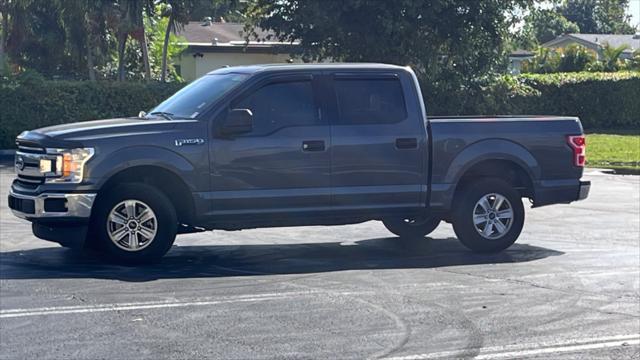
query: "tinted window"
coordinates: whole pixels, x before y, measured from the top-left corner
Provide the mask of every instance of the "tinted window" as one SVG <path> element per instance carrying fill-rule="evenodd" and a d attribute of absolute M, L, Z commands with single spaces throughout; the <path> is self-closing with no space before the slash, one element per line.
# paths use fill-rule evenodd
<path fill-rule="evenodd" d="M 314 125 L 318 124 L 317 112 L 314 100 L 311 81 L 296 81 L 294 82 L 285 82 L 269 84 L 259 89 L 244 99 L 234 105 L 234 108 L 246 108 L 251 110 L 253 114 L 254 128 L 252 135 L 266 135 L 284 127 L 297 126 Z"/>
<path fill-rule="evenodd" d="M 346 124 L 389 123 L 393 123 L 401 121 L 407 117 L 401 85 L 399 79 L 392 78 L 386 79 L 380 78 L 378 79 L 336 79 L 334 82 L 341 123 Z"/>

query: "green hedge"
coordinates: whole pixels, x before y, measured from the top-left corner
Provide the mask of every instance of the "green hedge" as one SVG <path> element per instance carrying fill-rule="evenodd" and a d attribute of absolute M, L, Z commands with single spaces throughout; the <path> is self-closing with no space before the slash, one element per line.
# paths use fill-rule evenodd
<path fill-rule="evenodd" d="M 579 116 L 585 129 L 640 129 L 640 72 L 620 72 L 618 73 L 574 73 L 526 75 L 522 77 L 525 84 L 537 90 L 540 94 L 520 98 L 521 108 L 524 113 L 534 113 L 548 115 L 554 114 Z"/>
<path fill-rule="evenodd" d="M 432 115 L 511 114 L 571 115 L 580 117 L 585 129 L 640 129 L 640 72 L 620 72 L 616 73 L 573 73 L 506 76 L 490 81 L 484 81 L 467 88 L 439 90 L 429 84 L 423 84 L 428 113 Z M 61 81 L 46 81 L 38 77 L 32 78 L 27 77 L 22 79 L 0 79 L 0 148 L 13 148 L 15 136 L 24 130 L 56 124 L 87 120 L 136 115 L 141 110 L 148 110 L 184 85 L 179 83 L 169 83 Z"/>
<path fill-rule="evenodd" d="M 585 72 L 581 73 L 529 74 L 517 76 L 506 76 L 457 91 L 439 92 L 435 89 L 430 91 L 427 83 L 425 94 L 428 112 L 433 115 L 509 114 L 556 115 L 579 116 L 586 130 L 603 129 L 640 129 L 640 72 L 594 73 Z"/>
<path fill-rule="evenodd" d="M 137 115 L 142 110 L 147 111 L 183 86 L 184 84 L 170 83 L 166 84 L 158 83 L 66 81 L 49 81 L 15 82 L 4 81 L 0 83 L 0 149 L 15 148 L 15 138 L 21 131 L 57 124 L 98 119 Z"/>

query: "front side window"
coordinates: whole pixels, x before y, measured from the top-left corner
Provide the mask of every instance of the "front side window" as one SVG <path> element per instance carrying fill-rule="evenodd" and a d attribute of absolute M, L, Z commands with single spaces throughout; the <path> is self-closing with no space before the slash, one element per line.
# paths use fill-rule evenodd
<path fill-rule="evenodd" d="M 395 123 L 404 120 L 407 116 L 401 84 L 398 78 L 351 78 L 339 79 L 334 79 L 334 84 L 340 117 L 340 124 L 376 124 Z"/>
<path fill-rule="evenodd" d="M 236 73 L 228 74 L 212 74 L 206 75 L 196 80 L 182 89 L 150 111 L 149 115 L 162 114 L 169 118 L 193 119 L 200 114 L 211 104 L 220 98 L 226 93 L 247 79 L 251 75 Z"/>
<path fill-rule="evenodd" d="M 234 108 L 245 109 L 249 109 L 253 114 L 253 130 L 251 135 L 267 135 L 283 128 L 295 126 L 310 126 L 318 124 L 318 118 L 313 93 L 312 85 L 311 81 L 306 80 L 304 81 L 298 81 L 282 82 L 267 84 L 233 105 Z"/>

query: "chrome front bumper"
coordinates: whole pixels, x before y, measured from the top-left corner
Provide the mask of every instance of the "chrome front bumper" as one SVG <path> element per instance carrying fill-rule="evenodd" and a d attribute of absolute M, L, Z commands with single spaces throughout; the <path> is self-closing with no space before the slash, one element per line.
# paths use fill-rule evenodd
<path fill-rule="evenodd" d="M 65 194 L 57 193 L 44 193 L 34 196 L 19 194 L 10 191 L 8 199 L 10 207 L 15 216 L 28 220 L 39 219 L 66 218 L 89 218 L 91 214 L 91 210 L 96 197 L 96 193 L 69 193 Z M 60 211 L 60 206 L 47 206 L 48 201 L 55 201 L 64 203 L 63 207 L 65 211 Z M 47 207 L 56 209 L 47 211 Z"/>

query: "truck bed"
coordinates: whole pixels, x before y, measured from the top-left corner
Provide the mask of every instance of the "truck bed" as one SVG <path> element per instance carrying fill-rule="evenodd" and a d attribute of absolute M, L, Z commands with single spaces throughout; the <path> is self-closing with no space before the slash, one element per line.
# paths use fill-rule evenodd
<path fill-rule="evenodd" d="M 457 174 L 465 173 L 467 164 L 478 163 L 482 158 L 515 162 L 533 179 L 533 186 L 536 190 L 536 205 L 540 206 L 558 200 L 551 194 L 547 195 L 546 188 L 553 189 L 575 186 L 582 174 L 582 167 L 573 166 L 573 152 L 567 142 L 567 135 L 579 135 L 583 133 L 579 118 L 573 117 L 534 116 L 443 116 L 429 117 L 429 133 L 432 145 L 431 179 L 432 183 L 431 205 L 437 207 L 448 207 L 453 191 L 452 186 L 458 182 Z"/>

